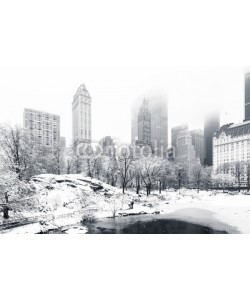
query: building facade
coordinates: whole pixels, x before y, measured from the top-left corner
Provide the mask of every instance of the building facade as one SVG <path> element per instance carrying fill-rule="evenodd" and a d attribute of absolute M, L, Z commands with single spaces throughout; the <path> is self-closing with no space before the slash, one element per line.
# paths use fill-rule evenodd
<path fill-rule="evenodd" d="M 191 130 L 190 133 L 192 137 L 192 143 L 194 147 L 196 156 L 200 161 L 200 162 L 203 166 L 204 162 L 204 134 L 202 130 L 200 129 L 194 129 L 196 130 Z"/>
<path fill-rule="evenodd" d="M 42 146 L 50 147 L 53 151 L 56 147 L 60 146 L 60 116 L 58 115 L 45 112 L 32 109 L 25 108 L 23 115 L 23 125 L 26 130 L 33 136 L 38 144 Z"/>
<path fill-rule="evenodd" d="M 102 138 L 99 143 L 103 149 L 104 148 L 111 146 L 114 146 L 114 142 L 111 136 L 107 136 L 103 138 Z"/>
<path fill-rule="evenodd" d="M 151 115 L 151 138 L 152 148 L 154 152 L 157 156 L 161 156 L 167 157 L 168 139 L 168 113 L 167 100 L 165 96 L 159 95 L 151 95 L 147 97 L 148 105 L 148 109 Z M 141 100 L 137 100 L 132 104 L 131 120 L 131 143 L 134 144 L 139 139 L 138 132 L 139 134 L 138 127 L 138 115 L 140 111 L 141 105 Z"/>
<path fill-rule="evenodd" d="M 216 174 L 220 172 L 224 173 L 235 174 L 235 166 L 240 163 L 243 168 L 242 176 L 242 180 L 246 182 L 246 173 L 247 163 L 250 163 L 250 120 L 239 124 L 229 124 L 222 126 L 216 134 L 213 139 L 213 160 L 214 162 L 213 169 Z"/>
<path fill-rule="evenodd" d="M 177 149 L 173 147 L 169 147 L 167 151 L 167 157 L 168 161 L 174 162 L 175 158 L 175 149 Z"/>
<path fill-rule="evenodd" d="M 148 107 L 148 101 L 145 99 L 144 99 L 139 112 L 138 117 L 138 140 L 136 141 L 136 145 L 141 146 L 142 146 L 146 145 L 151 146 L 151 114 Z"/>
<path fill-rule="evenodd" d="M 177 147 L 177 139 L 179 134 L 182 130 L 186 130 L 188 129 L 188 125 L 186 124 L 183 124 L 176 126 L 172 128 L 171 129 L 171 146 L 175 148 Z"/>
<path fill-rule="evenodd" d="M 100 147 L 101 145 L 102 150 L 102 154 L 105 155 L 112 157 L 114 157 L 116 152 L 115 148 L 115 144 L 114 141 L 111 136 L 107 136 L 103 138 L 102 138 L 99 143 Z"/>
<path fill-rule="evenodd" d="M 192 171 L 196 166 L 200 165 L 199 159 L 196 158 L 195 149 L 192 143 L 192 137 L 190 133 L 187 129 L 183 129 L 185 130 L 180 131 L 177 138 L 177 144 L 175 157 L 175 161 L 178 163 L 183 163 L 187 168 L 187 174 L 189 178 L 190 178 Z"/>
<path fill-rule="evenodd" d="M 85 143 L 90 143 L 92 140 L 92 100 L 89 93 L 86 88 L 84 84 L 81 84 L 73 98 L 72 109 L 72 128 L 73 144 L 80 143 L 78 142 Z"/>
<path fill-rule="evenodd" d="M 220 116 L 218 111 L 213 111 L 215 112 L 210 112 L 210 113 L 206 115 L 205 119 L 204 130 L 204 143 L 205 147 L 204 156 L 204 164 L 208 166 L 212 166 L 213 164 L 213 138 L 215 133 L 219 130 L 220 126 Z"/>
<path fill-rule="evenodd" d="M 245 74 L 245 120 L 250 120 L 250 72 L 249 72 Z"/>
<path fill-rule="evenodd" d="M 167 158 L 168 141 L 168 111 L 167 100 L 165 97 L 161 96 L 151 96 L 149 102 L 149 108 L 151 115 L 151 139 L 153 150 L 156 156 Z"/>

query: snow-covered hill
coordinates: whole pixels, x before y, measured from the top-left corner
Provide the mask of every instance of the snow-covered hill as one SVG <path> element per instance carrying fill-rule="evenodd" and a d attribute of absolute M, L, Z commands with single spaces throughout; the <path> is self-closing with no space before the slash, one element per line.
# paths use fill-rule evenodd
<path fill-rule="evenodd" d="M 79 223 L 85 215 L 92 215 L 96 218 L 114 217 L 122 217 L 130 215 L 143 214 L 155 214 L 162 215 L 163 218 L 172 218 L 208 226 L 220 230 L 224 230 L 232 232 L 250 233 L 250 196 L 242 194 L 231 194 L 201 191 L 199 194 L 194 190 L 164 191 L 161 196 L 156 192 L 148 197 L 142 192 L 140 196 L 128 191 L 123 195 L 121 189 L 113 187 L 98 180 L 80 175 L 54 175 L 47 174 L 32 177 L 30 184 L 34 186 L 35 194 L 30 200 L 32 209 L 22 211 L 21 214 L 23 218 L 34 218 L 34 223 L 9 230 L 6 232 L 28 233 L 44 231 L 50 229 Z M 132 200 L 134 204 L 133 209 L 128 208 Z M 14 213 L 10 211 L 11 219 L 15 219 Z M 82 234 L 87 230 L 81 230 Z"/>
<path fill-rule="evenodd" d="M 48 190 L 58 189 L 61 190 L 68 190 L 68 188 L 77 188 L 82 190 L 89 194 L 96 194 L 107 196 L 111 196 L 115 194 L 119 194 L 121 193 L 120 189 L 119 189 L 95 179 L 76 174 L 65 175 L 43 174 L 41 175 L 33 176 L 31 180 L 37 188 L 45 188 Z"/>

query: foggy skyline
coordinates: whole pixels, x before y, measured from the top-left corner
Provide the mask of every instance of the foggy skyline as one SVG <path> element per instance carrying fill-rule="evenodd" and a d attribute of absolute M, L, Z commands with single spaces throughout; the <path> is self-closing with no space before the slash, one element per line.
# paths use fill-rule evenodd
<path fill-rule="evenodd" d="M 221 120 L 221 125 L 231 122 L 238 123 L 244 119 L 244 82 L 245 69 L 241 67 L 168 67 L 163 68 L 87 68 L 81 69 L 73 68 L 47 69 L 43 68 L 23 69 L 0 69 L 0 96 L 1 102 L 0 123 L 22 124 L 23 111 L 25 107 L 57 114 L 61 116 L 61 136 L 66 136 L 68 146 L 72 137 L 72 106 L 73 96 L 80 84 L 84 83 L 91 96 L 93 105 L 92 112 L 93 140 L 98 140 L 108 135 L 119 137 L 125 142 L 130 142 L 131 122 L 131 106 L 135 99 L 147 97 L 154 95 L 164 95 L 168 102 L 169 136 L 172 127 L 187 122 L 190 129 L 203 128 L 204 115 L 207 111 L 216 107 L 220 110 Z M 168 143 L 170 144 L 170 137 Z"/>

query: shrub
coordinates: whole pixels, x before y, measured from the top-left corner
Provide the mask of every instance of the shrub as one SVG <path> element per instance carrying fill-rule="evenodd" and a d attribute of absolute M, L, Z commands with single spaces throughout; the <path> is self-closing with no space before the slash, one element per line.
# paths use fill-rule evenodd
<path fill-rule="evenodd" d="M 97 218 L 96 217 L 93 210 L 86 210 L 88 211 L 84 212 L 83 217 L 82 215 L 81 223 L 84 224 L 87 222 L 88 222 L 92 223 L 96 221 Z"/>

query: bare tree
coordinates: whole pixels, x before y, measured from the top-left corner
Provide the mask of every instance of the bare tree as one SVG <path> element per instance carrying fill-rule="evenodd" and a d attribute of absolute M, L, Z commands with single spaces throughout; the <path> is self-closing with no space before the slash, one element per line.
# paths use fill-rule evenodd
<path fill-rule="evenodd" d="M 103 178 L 107 183 L 113 185 L 111 186 L 116 186 L 119 174 L 118 170 L 118 166 L 116 158 L 114 157 L 103 156 L 102 159 L 102 170 L 101 170 Z"/>
<path fill-rule="evenodd" d="M 187 165 L 186 167 L 185 163 L 176 163 L 175 165 L 175 169 L 178 185 L 178 189 L 180 189 L 183 183 L 184 184 L 185 184 L 187 180 L 188 175 L 187 172 Z"/>
<path fill-rule="evenodd" d="M 60 174 L 64 173 L 65 165 L 65 154 L 60 145 L 57 145 L 53 152 L 54 159 L 55 163 L 55 168 L 56 174 L 60 175 Z"/>
<path fill-rule="evenodd" d="M 228 174 L 230 169 L 230 163 L 224 163 L 222 164 L 219 166 L 218 166 L 217 170 L 216 170 L 218 174 L 224 173 L 222 174 Z"/>
<path fill-rule="evenodd" d="M 161 169 L 161 161 L 159 158 L 153 157 L 149 157 L 145 158 L 141 158 L 139 161 L 140 167 L 140 171 L 141 177 L 145 185 L 146 189 L 147 197 L 151 192 L 151 191 L 153 183 L 159 179 L 159 173 Z"/>
<path fill-rule="evenodd" d="M 216 185 L 223 188 L 223 192 L 224 192 L 226 188 L 230 186 L 230 185 L 234 183 L 234 177 L 231 175 L 229 174 L 220 173 L 213 175 L 213 177 L 212 177 L 215 184 Z"/>
<path fill-rule="evenodd" d="M 136 194 L 139 194 L 140 193 L 141 183 L 141 165 L 138 159 L 137 159 L 134 164 L 134 177 L 136 189 Z"/>
<path fill-rule="evenodd" d="M 128 148 L 124 148 L 123 150 L 118 157 L 117 162 L 117 166 L 118 172 L 120 179 L 123 192 L 124 195 L 125 191 L 125 190 L 129 182 L 133 180 L 133 177 L 131 172 L 130 172 L 133 165 L 134 160 Z"/>
<path fill-rule="evenodd" d="M 213 181 L 212 180 L 213 167 L 209 166 L 203 166 L 202 169 L 202 176 L 201 181 L 203 189 L 207 190 L 212 188 Z"/>
<path fill-rule="evenodd" d="M 68 158 L 66 159 L 70 159 L 71 162 L 70 165 L 71 166 L 70 169 L 72 172 L 72 173 L 79 174 L 82 172 L 83 162 L 82 158 L 79 152 L 78 151 L 77 145 L 75 144 L 76 145 L 72 145 L 70 150 L 68 154 Z"/>
<path fill-rule="evenodd" d="M 212 167 L 197 165 L 193 167 L 191 171 L 191 180 L 193 184 L 193 187 L 196 188 L 198 193 L 199 193 L 200 189 L 206 189 L 206 190 L 210 187 L 211 189 L 212 179 Z"/>
<path fill-rule="evenodd" d="M 193 169 L 192 167 L 192 172 L 191 177 L 193 182 L 197 189 L 197 192 L 198 194 L 200 190 L 200 186 L 202 181 L 203 169 L 201 165 L 196 165 Z"/>
<path fill-rule="evenodd" d="M 164 166 L 165 168 L 165 181 L 166 188 L 168 188 L 173 187 L 177 179 L 176 172 L 176 167 L 174 163 L 172 162 L 167 161 Z"/>
<path fill-rule="evenodd" d="M 247 192 L 249 192 L 250 188 L 250 160 L 246 160 L 248 161 L 241 162 L 241 166 L 242 178 L 243 176 L 245 180 L 246 178 L 246 182 Z"/>
<path fill-rule="evenodd" d="M 2 162 L 10 172 L 15 172 L 20 180 L 27 178 L 34 175 L 36 166 L 36 159 L 35 142 L 29 134 L 22 128 L 17 126 L 13 127 L 5 125 L 0 127 L 0 150 L 3 156 L 3 160 Z"/>
<path fill-rule="evenodd" d="M 29 195 L 29 196 L 34 194 L 34 189 L 33 191 L 30 184 L 22 180 L 19 180 L 17 172 L 9 172 L 4 174 L 3 175 L 1 171 L 0 178 L 0 210 L 2 210 L 4 219 L 9 219 L 9 211 L 14 211 L 12 213 L 21 212 L 25 209 L 28 210 L 34 208 L 34 203 L 31 202 L 33 201 L 24 197 Z"/>
<path fill-rule="evenodd" d="M 234 168 L 234 173 L 237 180 L 238 188 L 239 193 L 241 189 L 241 178 L 244 174 L 244 163 L 243 163 L 239 161 L 233 164 Z"/>

